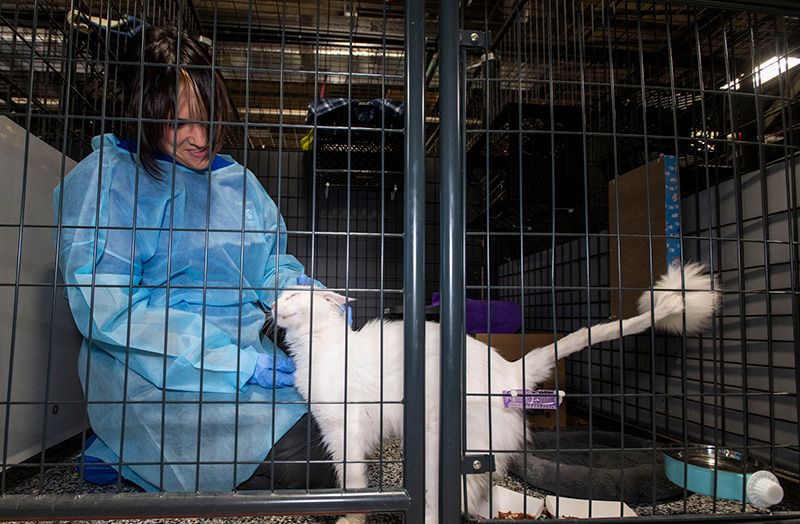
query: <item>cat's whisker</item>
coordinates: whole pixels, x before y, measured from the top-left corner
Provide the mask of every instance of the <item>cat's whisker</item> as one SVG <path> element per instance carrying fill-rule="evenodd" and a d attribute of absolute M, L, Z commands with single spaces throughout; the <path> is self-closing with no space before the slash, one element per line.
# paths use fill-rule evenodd
<path fill-rule="evenodd" d="M 268 313 L 266 315 L 260 331 L 263 334 L 270 333 L 273 329 L 275 323 L 273 314 Z"/>

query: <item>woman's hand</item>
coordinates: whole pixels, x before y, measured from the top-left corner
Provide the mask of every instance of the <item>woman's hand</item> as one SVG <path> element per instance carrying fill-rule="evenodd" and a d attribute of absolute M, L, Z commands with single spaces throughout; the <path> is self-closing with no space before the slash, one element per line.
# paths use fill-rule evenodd
<path fill-rule="evenodd" d="M 253 376 L 247 383 L 255 383 L 265 388 L 280 388 L 294 385 L 294 376 L 295 366 L 292 360 L 280 352 L 259 353 Z"/>
<path fill-rule="evenodd" d="M 313 281 L 309 276 L 303 273 L 298 276 L 295 282 L 299 285 L 307 286 L 311 286 L 311 285 Z"/>

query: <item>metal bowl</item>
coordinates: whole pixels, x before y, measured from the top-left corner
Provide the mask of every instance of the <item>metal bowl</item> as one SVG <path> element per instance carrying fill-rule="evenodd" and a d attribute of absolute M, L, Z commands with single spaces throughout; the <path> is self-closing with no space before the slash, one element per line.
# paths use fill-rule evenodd
<path fill-rule="evenodd" d="M 750 475 L 760 469 L 762 465 L 749 457 L 745 462 L 743 453 L 727 448 L 717 448 L 713 446 L 691 447 L 687 450 L 681 449 L 669 450 L 664 453 L 664 464 L 666 477 L 678 486 L 683 487 L 690 491 L 718 498 L 740 501 L 744 500 L 748 502 L 745 492 L 746 483 Z"/>
<path fill-rule="evenodd" d="M 703 468 L 712 469 L 716 468 L 717 470 L 734 473 L 752 473 L 761 468 L 760 464 L 755 460 L 749 457 L 746 463 L 744 459 L 744 454 L 738 451 L 726 448 L 717 448 L 715 457 L 715 446 L 707 446 L 702 448 L 692 448 L 685 451 L 681 449 L 666 452 L 666 454 L 677 460 L 685 463 Z"/>

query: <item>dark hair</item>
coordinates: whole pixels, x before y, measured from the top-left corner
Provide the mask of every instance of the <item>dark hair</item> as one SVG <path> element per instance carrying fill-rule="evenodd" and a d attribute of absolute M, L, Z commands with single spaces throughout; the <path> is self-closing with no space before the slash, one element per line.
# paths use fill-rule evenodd
<path fill-rule="evenodd" d="M 164 28 L 149 28 L 144 31 L 146 35 L 143 44 L 134 46 L 127 60 L 131 62 L 127 75 L 131 80 L 125 84 L 124 95 L 126 112 L 129 117 L 137 120 L 129 126 L 127 138 L 140 141 L 140 159 L 148 173 L 156 177 L 161 171 L 156 163 L 156 158 L 160 152 L 159 146 L 169 119 L 174 119 L 176 112 L 176 99 L 180 85 L 191 86 L 199 98 L 200 106 L 206 115 L 201 119 L 210 121 L 212 100 L 214 104 L 213 118 L 215 122 L 228 121 L 233 110 L 226 85 L 220 72 L 211 70 L 212 58 L 206 46 L 187 34 Z M 214 133 L 212 138 L 209 125 L 209 139 L 213 139 L 215 149 L 222 145 L 227 127 L 219 124 L 214 125 Z M 141 136 L 138 132 L 138 119 L 141 115 Z M 178 65 L 191 67 L 180 67 L 180 74 L 176 70 Z"/>

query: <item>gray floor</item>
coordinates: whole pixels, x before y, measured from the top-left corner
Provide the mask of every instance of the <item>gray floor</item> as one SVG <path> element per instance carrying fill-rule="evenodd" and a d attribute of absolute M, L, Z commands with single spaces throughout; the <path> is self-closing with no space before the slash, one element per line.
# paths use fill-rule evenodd
<path fill-rule="evenodd" d="M 138 491 L 134 485 L 125 483 L 121 486 L 99 487 L 83 482 L 72 468 L 54 468 L 45 471 L 41 476 L 36 469 L 35 474 L 19 475 L 8 475 L 6 493 L 35 495 L 51 493 L 55 494 L 117 492 L 131 492 Z M 653 515 L 708 514 L 713 513 L 722 514 L 739 513 L 742 509 L 740 504 L 729 501 L 717 500 L 715 509 L 713 500 L 709 497 L 692 494 L 685 499 L 654 505 L 650 504 L 632 507 L 641 516 Z M 77 522 L 151 524 L 157 523 L 174 524 L 247 524 L 263 523 L 286 524 L 332 524 L 336 519 L 332 517 L 282 516 L 278 517 L 160 519 L 128 521 L 72 521 Z M 402 472 L 400 463 L 390 463 L 383 466 L 384 486 L 400 486 L 402 482 Z M 402 515 L 371 515 L 367 521 L 371 524 L 402 524 Z M 397 440 L 388 440 L 385 444 L 386 459 L 401 459 L 401 442 Z M 780 511 L 794 511 L 800 509 L 800 505 L 792 494 L 797 493 L 795 489 L 787 489 L 788 499 L 775 510 Z M 506 477 L 498 480 L 497 484 L 519 492 L 524 490 L 522 483 L 515 477 Z M 379 468 L 375 466 L 370 469 L 370 486 L 378 486 Z M 534 496 L 544 497 L 547 493 L 534 490 L 529 487 L 527 493 Z M 753 512 L 757 510 L 748 505 L 744 511 Z"/>

